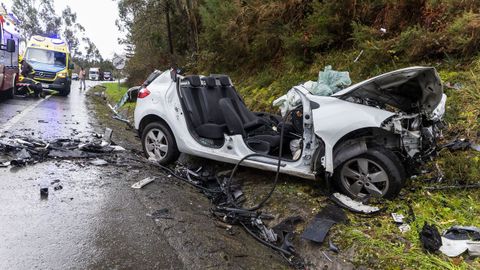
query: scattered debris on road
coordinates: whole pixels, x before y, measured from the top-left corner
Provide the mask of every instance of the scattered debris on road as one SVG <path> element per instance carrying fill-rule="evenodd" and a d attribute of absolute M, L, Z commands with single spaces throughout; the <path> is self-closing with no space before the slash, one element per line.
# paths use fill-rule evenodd
<path fill-rule="evenodd" d="M 345 195 L 338 193 L 334 193 L 328 198 L 331 200 L 341 207 L 346 209 L 354 213 L 367 214 L 374 214 L 379 212 L 380 208 L 373 206 L 367 205 L 361 202 L 357 201 L 356 201 Z"/>
<path fill-rule="evenodd" d="M 327 205 L 315 216 L 314 220 L 310 223 L 301 236 L 302 238 L 318 243 L 322 243 L 326 237 L 330 229 L 334 224 L 347 222 L 347 218 L 343 210 L 337 206 L 333 205 Z"/>
<path fill-rule="evenodd" d="M 300 255 L 296 253 L 292 243 L 294 234 L 292 226 L 300 221 L 294 218 L 282 224 L 276 225 L 279 227 L 270 228 L 264 224 L 264 220 L 273 219 L 273 216 L 263 212 L 258 208 L 242 208 L 245 199 L 239 185 L 231 182 L 232 179 L 228 177 L 229 172 L 212 173 L 205 169 L 201 168 L 193 169 L 183 166 L 177 166 L 175 170 L 168 168 L 157 163 L 152 160 L 147 160 L 153 165 L 159 167 L 168 174 L 195 187 L 209 198 L 214 205 L 211 210 L 212 215 L 227 226 L 227 231 L 232 232 L 231 225 L 241 225 L 247 233 L 263 244 L 280 253 L 282 257 L 292 266 L 298 269 L 304 269 L 304 262 Z M 337 206 L 331 206 L 341 210 Z M 162 215 L 166 214 L 162 212 Z"/>
<path fill-rule="evenodd" d="M 97 166 L 103 166 L 108 164 L 109 163 L 105 160 L 101 159 L 96 158 L 98 159 L 96 159 L 89 161 L 89 165 L 90 164 Z"/>
<path fill-rule="evenodd" d="M 480 256 L 480 228 L 472 226 L 453 226 L 444 232 L 441 238 L 443 243 L 439 250 L 444 254 L 449 257 L 455 257 L 459 256 L 468 250 L 469 256 Z"/>
<path fill-rule="evenodd" d="M 24 137 L 13 137 L 0 139 L 0 151 L 3 155 L 0 158 L 1 167 L 5 167 L 9 166 L 18 167 L 45 161 L 49 159 L 67 159 L 84 158 L 88 159 L 95 158 L 88 163 L 93 165 L 100 166 L 108 164 L 107 160 L 99 159 L 100 156 L 110 155 L 114 152 L 126 150 L 123 147 L 115 145 L 111 141 L 112 130 L 107 128 L 106 133 L 101 139 L 95 138 L 89 141 L 83 141 L 75 139 L 58 139 L 48 142 L 36 139 Z"/>
<path fill-rule="evenodd" d="M 135 183 L 131 186 L 132 188 L 136 189 L 140 189 L 144 187 L 146 185 L 154 181 L 156 179 L 152 177 L 148 177 Z"/>
<path fill-rule="evenodd" d="M 161 208 L 163 209 L 159 209 L 150 214 L 147 214 L 147 216 L 151 217 L 156 220 L 163 219 L 172 219 L 174 218 L 169 215 L 169 209 L 165 208 Z"/>

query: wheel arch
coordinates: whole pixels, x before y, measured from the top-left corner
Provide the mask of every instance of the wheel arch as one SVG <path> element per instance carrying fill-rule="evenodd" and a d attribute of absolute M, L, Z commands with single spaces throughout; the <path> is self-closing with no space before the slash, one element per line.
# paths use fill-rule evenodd
<path fill-rule="evenodd" d="M 157 115 L 153 114 L 149 114 L 145 116 L 144 116 L 140 122 L 138 130 L 139 137 L 140 135 L 140 138 L 145 127 L 149 124 L 153 122 L 159 122 L 166 126 L 172 134 L 173 136 L 174 134 L 170 126 L 164 119 Z"/>
<path fill-rule="evenodd" d="M 395 152 L 395 149 L 399 148 L 400 144 L 400 137 L 384 129 L 376 127 L 367 127 L 352 131 L 346 134 L 339 140 L 335 144 L 333 148 L 333 164 L 334 170 L 339 165 L 351 158 L 367 152 L 368 148 L 374 146 L 379 146 L 379 145 Z"/>

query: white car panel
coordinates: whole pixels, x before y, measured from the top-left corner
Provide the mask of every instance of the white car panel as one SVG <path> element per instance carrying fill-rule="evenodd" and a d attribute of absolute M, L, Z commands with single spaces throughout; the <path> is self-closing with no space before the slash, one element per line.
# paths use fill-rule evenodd
<path fill-rule="evenodd" d="M 275 100 L 279 105 L 284 106 L 282 112 L 289 110 L 300 100 L 303 107 L 303 146 L 301 158 L 297 160 L 282 160 L 280 171 L 289 174 L 311 179 L 315 178 L 316 173 L 313 164 L 314 154 L 320 142 L 315 138 L 320 138 L 325 144 L 325 155 L 321 157 L 324 170 L 330 174 L 334 173 L 333 151 L 336 144 L 346 135 L 354 131 L 365 128 L 382 128 L 382 123 L 398 114 L 374 107 L 343 100 L 337 97 L 357 87 L 364 82 L 346 89 L 330 97 L 311 95 L 303 85 L 297 86 L 289 90 L 290 98 L 285 96 Z M 177 88 L 177 83 L 172 80 L 170 71 L 164 71 L 146 87 L 151 92 L 147 97 L 138 99 L 134 117 L 136 130 L 140 129 L 140 123 L 147 115 L 154 115 L 164 120 L 171 129 L 180 152 L 224 162 L 236 163 L 245 156 L 255 153 L 246 144 L 241 135 L 230 136 L 225 133 L 225 141 L 223 145 L 216 148 L 203 145 L 191 134 L 186 121 Z M 276 172 L 278 160 L 276 157 L 258 157 L 244 161 L 243 165 Z M 442 101 L 438 108 L 434 111 L 434 115 L 440 120 L 443 115 L 446 97 L 442 97 Z M 182 79 L 181 75 L 178 80 Z M 419 68 L 411 68 L 415 70 Z"/>

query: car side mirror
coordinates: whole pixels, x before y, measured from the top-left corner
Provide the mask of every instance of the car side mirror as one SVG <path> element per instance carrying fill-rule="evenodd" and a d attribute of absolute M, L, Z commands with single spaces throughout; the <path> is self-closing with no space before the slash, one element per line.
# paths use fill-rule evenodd
<path fill-rule="evenodd" d="M 72 63 L 69 64 L 69 69 L 73 70 L 74 68 L 74 64 Z"/>
<path fill-rule="evenodd" d="M 16 45 L 15 40 L 11 39 L 8 39 L 7 41 L 6 48 L 7 52 L 12 53 L 16 51 Z"/>

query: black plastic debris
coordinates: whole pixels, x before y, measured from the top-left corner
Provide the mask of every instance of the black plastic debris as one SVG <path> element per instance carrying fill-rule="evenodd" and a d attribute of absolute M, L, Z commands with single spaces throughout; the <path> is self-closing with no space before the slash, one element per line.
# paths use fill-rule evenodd
<path fill-rule="evenodd" d="M 49 159 L 50 158 L 61 158 L 59 159 L 66 158 L 90 158 L 97 157 L 98 155 L 94 153 L 90 153 L 77 149 L 73 149 L 75 150 L 50 150 L 48 154 Z"/>
<path fill-rule="evenodd" d="M 41 199 L 45 199 L 48 198 L 49 190 L 49 188 L 47 187 L 43 187 L 41 188 L 40 189 L 40 193 Z"/>
<path fill-rule="evenodd" d="M 329 239 L 329 250 L 335 252 L 335 253 L 339 253 L 340 252 L 339 248 L 335 245 L 331 239 Z"/>
<path fill-rule="evenodd" d="M 284 233 L 294 232 L 296 227 L 299 223 L 303 222 L 303 218 L 300 216 L 291 216 L 293 217 L 289 217 L 283 220 L 272 228 L 277 234 Z"/>
<path fill-rule="evenodd" d="M 445 148 L 451 151 L 464 151 L 472 147 L 472 144 L 469 140 L 465 139 L 455 139 L 441 146 L 441 148 Z M 476 150 L 475 148 L 472 149 Z"/>
<path fill-rule="evenodd" d="M 313 220 L 307 227 L 301 236 L 302 238 L 318 243 L 322 243 L 325 239 L 330 229 L 334 224 L 347 222 L 347 218 L 345 213 L 342 209 L 335 205 L 327 205 L 317 214 Z"/>
<path fill-rule="evenodd" d="M 147 216 L 149 216 L 156 220 L 163 219 L 173 219 L 169 214 L 169 209 L 165 208 L 161 208 L 163 209 L 159 209 L 150 214 L 147 214 Z"/>
<path fill-rule="evenodd" d="M 40 195 L 41 199 L 47 199 L 49 194 L 49 188 L 48 181 L 47 181 L 44 179 L 40 181 Z"/>
<path fill-rule="evenodd" d="M 50 184 L 54 187 L 52 188 L 56 191 L 63 189 L 63 187 L 60 183 L 60 180 L 58 179 L 56 179 L 50 182 Z"/>
<path fill-rule="evenodd" d="M 430 252 L 435 252 L 439 250 L 442 245 L 442 240 L 439 232 L 435 225 L 430 225 L 427 223 L 425 223 L 420 233 L 419 234 L 420 240 L 422 244 L 424 249 Z"/>

